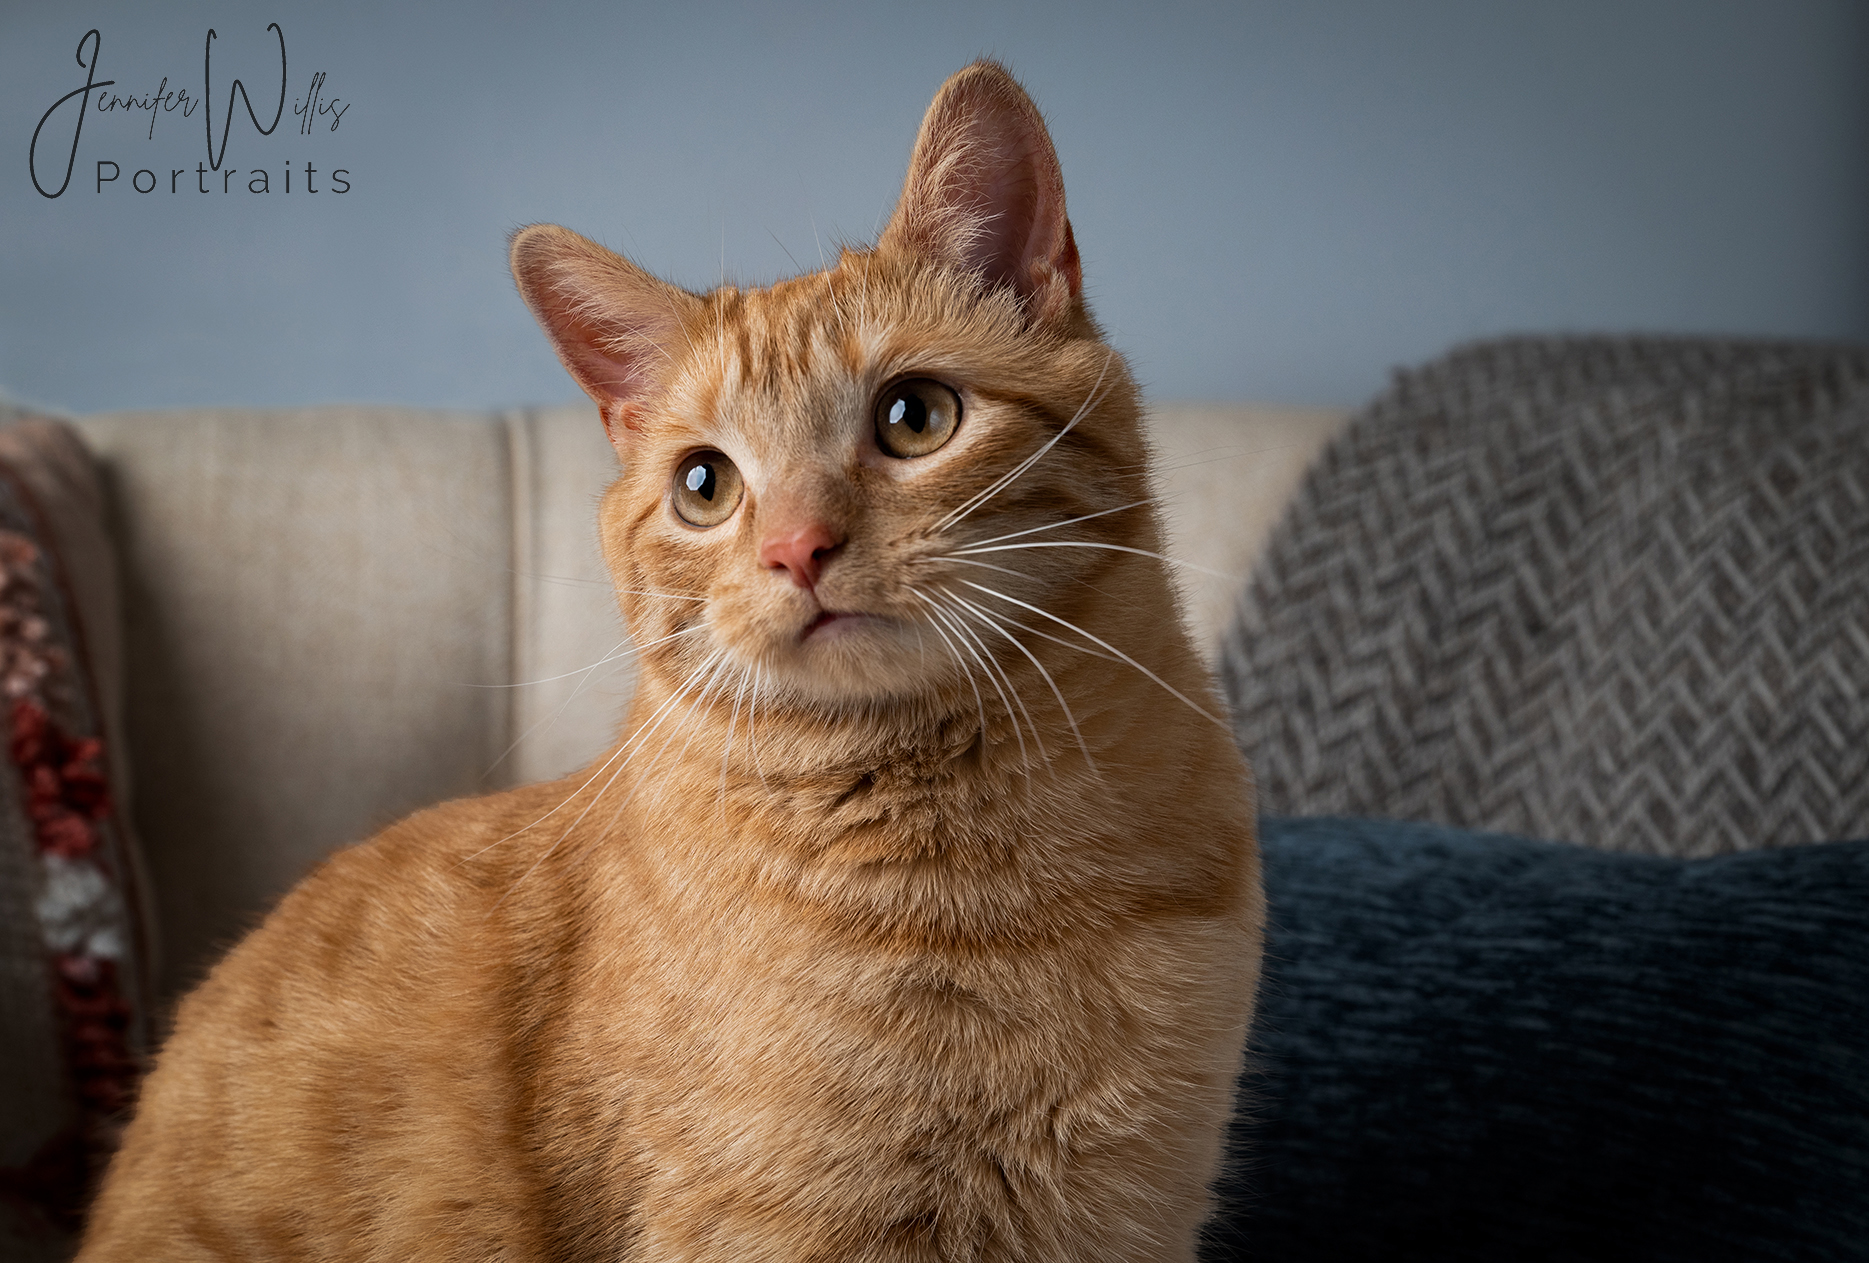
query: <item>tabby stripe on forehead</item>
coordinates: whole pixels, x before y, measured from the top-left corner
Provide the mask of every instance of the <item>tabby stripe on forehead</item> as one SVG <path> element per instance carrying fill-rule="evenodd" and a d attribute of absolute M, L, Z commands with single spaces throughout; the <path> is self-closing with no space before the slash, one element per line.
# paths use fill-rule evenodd
<path fill-rule="evenodd" d="M 775 390 L 810 373 L 819 347 L 837 348 L 837 339 L 819 342 L 828 316 L 816 307 L 819 297 L 801 290 L 795 296 L 802 300 L 788 305 L 761 321 L 743 320 L 736 330 L 736 344 L 740 359 L 740 379 L 743 385 Z"/>

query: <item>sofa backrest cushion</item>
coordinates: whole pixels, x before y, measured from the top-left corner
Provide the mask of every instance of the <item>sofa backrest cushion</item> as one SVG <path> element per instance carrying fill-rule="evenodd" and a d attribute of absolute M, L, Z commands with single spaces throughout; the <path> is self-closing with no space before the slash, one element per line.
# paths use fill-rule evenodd
<path fill-rule="evenodd" d="M 506 783 L 518 680 L 531 678 L 537 664 L 515 657 L 550 634 L 513 634 L 520 613 L 544 618 L 532 551 L 544 550 L 536 523 L 516 532 L 517 513 L 544 513 L 535 488 L 542 461 L 529 449 L 541 428 L 528 417 L 361 408 L 98 415 L 77 422 L 98 460 L 111 498 L 124 577 L 128 718 L 140 823 L 146 836 L 165 931 L 167 991 L 185 987 L 319 859 L 424 805 Z M 601 436 L 582 484 L 561 490 L 570 515 L 589 523 L 593 496 L 615 469 Z"/>

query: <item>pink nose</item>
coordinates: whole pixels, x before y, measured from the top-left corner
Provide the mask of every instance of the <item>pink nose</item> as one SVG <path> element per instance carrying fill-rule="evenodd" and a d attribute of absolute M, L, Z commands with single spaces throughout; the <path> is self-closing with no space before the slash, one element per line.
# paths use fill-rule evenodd
<path fill-rule="evenodd" d="M 843 543 L 823 524 L 815 521 L 793 530 L 782 530 L 766 537 L 759 546 L 758 556 L 761 564 L 771 569 L 786 571 L 796 585 L 808 591 L 813 589 L 818 581 L 825 561 Z"/>

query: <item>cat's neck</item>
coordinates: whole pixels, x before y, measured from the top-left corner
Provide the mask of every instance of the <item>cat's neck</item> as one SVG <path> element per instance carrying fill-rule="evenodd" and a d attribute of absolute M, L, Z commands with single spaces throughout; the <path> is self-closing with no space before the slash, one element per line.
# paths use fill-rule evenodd
<path fill-rule="evenodd" d="M 1173 608 L 1164 582 L 1138 628 L 1097 627 L 1119 657 L 1035 641 L 1032 661 L 1003 656 L 1001 683 L 831 710 L 771 696 L 685 690 L 676 673 L 646 673 L 619 745 L 598 769 L 590 818 L 626 837 L 649 840 L 650 862 L 671 881 L 737 882 L 874 912 L 877 926 L 942 918 L 979 925 L 1064 913 L 1111 877 L 1098 858 L 1133 868 L 1137 830 L 1172 830 L 1184 806 L 1173 770 L 1213 763 L 1216 742 L 1233 759 L 1226 737 L 1189 707 L 1212 698 L 1209 679 L 1178 627 L 1161 628 L 1161 613 Z"/>

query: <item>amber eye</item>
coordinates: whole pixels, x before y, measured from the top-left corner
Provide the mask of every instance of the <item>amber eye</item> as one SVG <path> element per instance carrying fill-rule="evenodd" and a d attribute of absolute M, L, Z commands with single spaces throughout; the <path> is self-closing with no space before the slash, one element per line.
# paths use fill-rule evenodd
<path fill-rule="evenodd" d="M 685 457 L 677 468 L 672 489 L 674 506 L 683 520 L 698 527 L 712 527 L 730 518 L 743 496 L 743 482 L 737 467 L 724 455 L 716 451 L 700 451 Z"/>
<path fill-rule="evenodd" d="M 904 458 L 926 455 L 940 448 L 951 438 L 960 421 L 961 407 L 959 396 L 947 386 L 929 379 L 911 379 L 891 386 L 881 393 L 876 406 L 875 423 L 878 443 L 883 451 L 893 456 Z"/>

